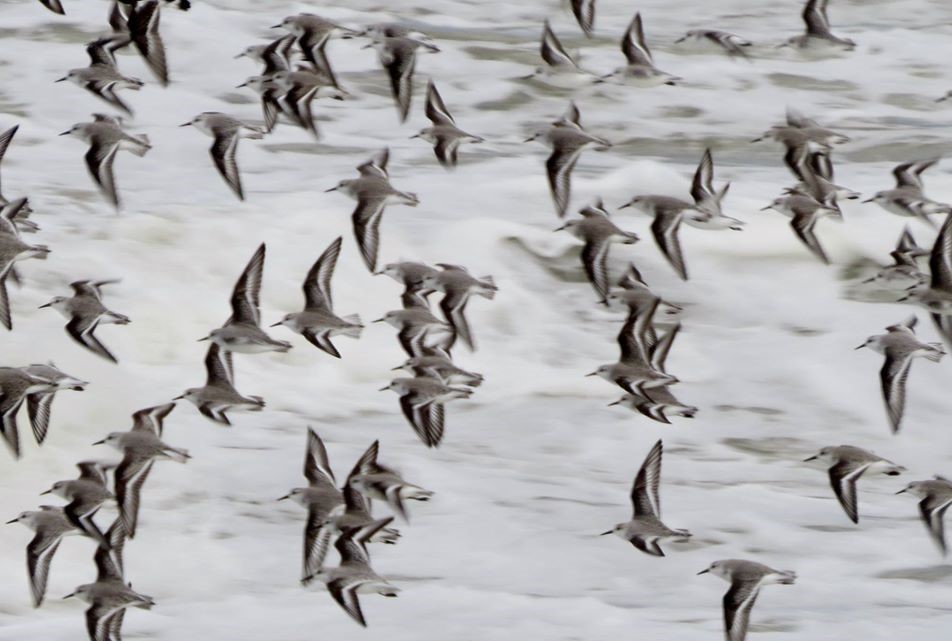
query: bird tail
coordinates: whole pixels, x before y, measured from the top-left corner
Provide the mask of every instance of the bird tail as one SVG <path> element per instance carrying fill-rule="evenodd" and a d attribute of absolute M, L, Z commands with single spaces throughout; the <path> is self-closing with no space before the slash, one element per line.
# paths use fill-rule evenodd
<path fill-rule="evenodd" d="M 459 399 L 467 399 L 473 394 L 473 390 L 468 388 L 458 387 L 452 387 L 452 398 Z"/>
<path fill-rule="evenodd" d="M 480 280 L 481 289 L 476 293 L 490 300 L 494 298 L 495 294 L 498 290 L 498 288 L 495 284 L 494 280 L 492 276 L 483 276 Z"/>
<path fill-rule="evenodd" d="M 364 327 L 358 314 L 352 314 L 342 317 L 344 321 L 351 325 L 350 327 L 344 329 L 341 333 L 346 336 L 356 339 L 360 337 Z"/>
<path fill-rule="evenodd" d="M 796 577 L 796 572 L 783 570 L 779 572 L 779 577 L 777 582 L 781 584 L 791 584 L 795 583 Z"/>
<path fill-rule="evenodd" d="M 942 343 L 929 343 L 929 346 L 934 350 L 924 357 L 933 362 L 939 362 L 945 354 Z"/>
<path fill-rule="evenodd" d="M 474 388 L 480 386 L 483 382 L 483 376 L 478 374 L 466 374 L 462 384 L 469 386 Z"/>
<path fill-rule="evenodd" d="M 167 456 L 173 460 L 180 463 L 184 463 L 191 458 L 187 450 L 181 448 L 169 447 L 164 450 L 164 451 Z"/>
<path fill-rule="evenodd" d="M 143 135 L 138 137 L 136 142 L 141 144 L 134 144 L 126 148 L 132 153 L 138 157 L 143 157 L 151 149 L 151 145 L 147 136 Z"/>
<path fill-rule="evenodd" d="M 392 528 L 383 528 L 371 539 L 376 542 L 381 542 L 387 544 L 396 544 L 401 535 L 398 529 Z"/>
<path fill-rule="evenodd" d="M 691 406 L 685 406 L 678 409 L 681 416 L 685 418 L 694 418 L 698 411 L 699 411 L 697 407 Z"/>
<path fill-rule="evenodd" d="M 407 485 L 402 488 L 400 493 L 402 498 L 410 500 L 427 501 L 433 496 L 433 492 L 416 486 Z"/>

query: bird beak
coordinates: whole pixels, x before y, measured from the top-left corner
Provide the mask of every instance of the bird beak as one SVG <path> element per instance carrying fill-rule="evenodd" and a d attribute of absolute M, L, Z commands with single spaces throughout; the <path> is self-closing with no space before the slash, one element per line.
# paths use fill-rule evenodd
<path fill-rule="evenodd" d="M 559 227 L 554 229 L 553 232 L 558 232 L 563 230 L 566 229 L 567 225 L 563 225 Z"/>
<path fill-rule="evenodd" d="M 895 493 L 896 495 L 901 494 L 906 492 L 906 488 L 904 488 Z"/>
<path fill-rule="evenodd" d="M 612 402 L 607 405 L 608 407 L 615 406 L 621 404 L 622 400 L 617 400 L 613 402 Z"/>
<path fill-rule="evenodd" d="M 373 47 L 374 43 L 372 42 L 361 47 L 361 49 L 368 49 Z"/>
<path fill-rule="evenodd" d="M 283 321 L 279 321 L 279 322 L 272 324 L 268 327 L 277 327 L 283 324 Z"/>
<path fill-rule="evenodd" d="M 871 198 L 861 201 L 863 203 L 867 203 L 874 202 L 875 199 L 874 198 Z"/>
<path fill-rule="evenodd" d="M 329 193 L 338 190 L 338 187 L 336 186 L 329 189 L 324 190 L 324 193 Z"/>
<path fill-rule="evenodd" d="M 709 572 L 709 568 L 707 569 L 705 569 L 697 573 L 697 575 L 700 575 L 705 574 Z"/>
<path fill-rule="evenodd" d="M 98 445 L 103 444 L 105 443 L 105 439 L 102 439 L 91 444 L 94 445 Z"/>
<path fill-rule="evenodd" d="M 40 496 L 47 495 L 51 493 L 53 489 L 49 489 L 45 491 L 40 493 Z"/>
<path fill-rule="evenodd" d="M 239 59 L 246 56 L 246 55 L 245 51 L 234 56 L 234 59 Z"/>
<path fill-rule="evenodd" d="M 633 202 L 629 202 L 625 204 L 620 206 L 619 209 L 622 209 L 630 207 L 633 205 Z"/>
<path fill-rule="evenodd" d="M 415 134 L 409 137 L 409 139 L 414 139 L 419 138 L 421 137 L 419 133 L 417 134 Z"/>
<path fill-rule="evenodd" d="M 46 303 L 46 304 L 39 306 L 38 309 L 41 309 L 51 307 L 52 304 L 50 303 Z"/>
<path fill-rule="evenodd" d="M 866 344 L 864 343 L 854 348 L 854 350 L 857 350 L 866 347 Z"/>
<path fill-rule="evenodd" d="M 280 496 L 277 500 L 279 501 L 289 499 L 291 495 L 289 494 L 286 495 L 281 497 Z"/>
<path fill-rule="evenodd" d="M 184 395 L 179 395 L 181 396 L 174 397 L 172 400 L 172 401 L 181 400 L 185 398 Z"/>
<path fill-rule="evenodd" d="M 210 336 L 208 336 L 198 339 L 198 343 L 199 342 L 210 340 Z"/>
<path fill-rule="evenodd" d="M 596 372 L 592 372 L 585 375 L 586 377 L 595 376 L 599 373 Z"/>
<path fill-rule="evenodd" d="M 390 389 L 388 385 L 387 387 L 380 388 L 378 391 L 386 391 Z"/>
<path fill-rule="evenodd" d="M 404 366 L 402 365 L 400 365 L 390 369 L 392 370 L 390 371 L 397 371 L 402 370 Z"/>
<path fill-rule="evenodd" d="M 815 455 L 803 460 L 803 462 L 808 462 L 813 461 L 817 459 L 817 455 Z"/>
<path fill-rule="evenodd" d="M 675 41 L 675 45 L 676 44 L 683 42 L 685 39 L 686 41 L 687 36 L 685 36 Z"/>
<path fill-rule="evenodd" d="M 73 592 L 61 598 L 64 599 L 64 600 L 75 596 L 75 592 Z"/>
<path fill-rule="evenodd" d="M 65 131 L 58 134 L 59 136 L 63 136 L 68 135 L 72 132 L 69 131 Z"/>
<path fill-rule="evenodd" d="M 385 320 L 384 318 L 380 318 L 373 321 L 371 322 L 376 323 L 385 322 Z"/>
<path fill-rule="evenodd" d="M 241 88 L 246 87 L 248 83 L 247 82 L 243 82 L 235 87 L 236 88 Z"/>
<path fill-rule="evenodd" d="M 768 206 L 762 208 L 758 211 L 766 211 L 772 209 L 772 205 L 768 205 Z"/>
<path fill-rule="evenodd" d="M 600 536 L 608 535 L 613 533 L 613 530 L 610 530 L 600 533 Z"/>
<path fill-rule="evenodd" d="M 63 77 L 53 81 L 57 83 L 65 81 L 69 78 L 66 77 Z"/>
<path fill-rule="evenodd" d="M 20 520 L 17 518 L 14 519 L 6 522 L 6 524 L 14 524 L 18 522 Z"/>
<path fill-rule="evenodd" d="M 180 124 L 179 127 L 183 127 L 190 126 L 193 124 L 190 122 L 185 122 L 187 123 Z"/>

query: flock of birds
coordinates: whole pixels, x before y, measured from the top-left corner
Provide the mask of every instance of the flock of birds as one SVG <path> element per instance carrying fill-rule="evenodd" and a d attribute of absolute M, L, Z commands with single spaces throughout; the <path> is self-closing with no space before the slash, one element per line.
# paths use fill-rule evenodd
<path fill-rule="evenodd" d="M 95 543 L 96 580 L 69 594 L 87 601 L 86 622 L 90 641 L 119 641 L 126 609 L 154 607 L 155 600 L 132 589 L 124 575 L 122 553 L 126 540 L 135 537 L 142 488 L 155 461 L 188 462 L 189 452 L 163 441 L 163 422 L 182 398 L 213 422 L 230 426 L 228 411 L 262 411 L 265 399 L 240 393 L 235 386 L 232 355 L 288 351 L 293 345 L 265 332 L 259 306 L 266 252 L 264 243 L 254 253 L 231 291 L 229 319 L 206 335 L 206 382 L 163 404 L 135 412 L 130 431 L 109 433 L 100 441 L 122 453 L 119 464 L 80 461 L 78 478 L 55 482 L 47 492 L 67 500 L 63 507 L 43 505 L 12 520 L 36 531 L 26 550 L 33 605 L 43 604 L 52 558 L 65 535 L 84 535 Z M 419 196 L 393 187 L 388 173 L 389 149 L 383 149 L 356 167 L 358 175 L 329 189 L 357 201 L 352 217 L 354 235 L 363 262 L 371 273 L 387 275 L 402 286 L 401 305 L 375 321 L 393 326 L 407 359 L 393 368 L 402 373 L 381 390 L 395 392 L 407 422 L 426 447 L 438 447 L 444 436 L 446 403 L 471 396 L 484 377 L 456 366 L 451 355 L 458 342 L 475 351 L 475 338 L 465 313 L 473 295 L 492 300 L 498 288 L 490 276 L 474 277 L 463 266 L 405 261 L 378 266 L 381 220 L 387 205 L 417 206 Z M 352 96 L 339 83 L 325 50 L 330 38 L 366 38 L 386 72 L 400 122 L 406 121 L 411 106 L 417 53 L 440 51 L 426 34 L 394 22 L 353 30 L 307 12 L 273 25 L 286 33 L 269 42 L 252 45 L 237 55 L 261 63 L 262 70 L 239 85 L 259 94 L 262 125 L 217 112 L 203 112 L 187 123 L 213 139 L 209 155 L 236 198 L 245 199 L 235 152 L 240 138 L 261 139 L 282 123 L 319 137 L 311 106 L 315 98 L 347 99 Z M 283 496 L 306 508 L 301 581 L 325 583 L 332 598 L 359 624 L 366 625 L 358 593 L 396 596 L 399 590 L 371 568 L 369 543 L 396 544 L 395 516 L 409 522 L 405 501 L 426 501 L 433 495 L 377 461 L 380 444 L 373 442 L 339 488 L 321 437 L 308 427 L 304 471 L 307 484 Z M 655 322 L 682 309 L 652 292 L 633 263 L 616 281 L 607 266 L 611 244 L 636 244 L 639 235 L 617 227 L 600 198 L 558 227 L 582 241 L 581 265 L 601 305 L 628 310 L 618 337 L 619 360 L 592 371 L 625 392 L 615 403 L 661 423 L 695 416 L 699 408 L 680 402 L 670 390 L 679 379 L 666 371 L 666 359 L 682 324 Z M 946 214 L 931 251 L 918 246 L 907 227 L 887 265 L 863 282 L 927 309 L 946 345 L 952 347 L 952 215 L 952 206 L 927 198 L 921 175 L 939 159 L 901 163 L 893 172 L 897 186 L 868 198 L 889 212 L 937 227 L 931 216 Z M 844 219 L 838 201 L 861 195 L 834 182 L 833 148 L 850 139 L 789 108 L 785 120 L 756 139 L 779 142 L 795 182 L 767 207 L 789 217 L 794 233 L 819 261 L 830 262 L 816 232 L 820 218 Z M 188 10 L 188 0 L 114 0 L 108 19 L 109 33 L 86 45 L 90 65 L 70 71 L 62 78 L 90 92 L 129 118 L 134 111 L 118 92 L 139 90 L 144 81 L 122 74 L 115 53 L 132 45 L 161 85 L 171 82 L 158 20 L 165 4 Z M 639 193 L 620 206 L 652 215 L 651 231 L 662 255 L 681 279 L 688 280 L 687 262 L 677 233 L 682 223 L 704 230 L 742 230 L 743 222 L 724 213 L 730 183 L 715 186 L 713 151 L 706 149 L 693 176 L 689 199 Z M 529 78 L 555 84 L 622 82 L 639 86 L 676 85 L 681 79 L 656 67 L 637 12 L 620 41 L 626 65 L 602 76 L 581 68 L 546 21 L 542 27 L 541 64 Z M 364 325 L 357 314 L 339 315 L 334 310 L 331 283 L 342 245 L 340 236 L 323 251 L 303 279 L 304 307 L 269 326 L 287 328 L 330 356 L 341 358 L 334 337 L 360 338 Z M 54 396 L 61 390 L 83 390 L 87 383 L 48 364 L 0 368 L 1 433 L 15 458 L 21 454 L 16 414 L 25 402 L 36 442 L 46 439 Z M 919 341 L 915 315 L 860 344 L 885 356 L 880 379 L 890 427 L 897 433 L 904 414 L 906 380 L 915 357 L 937 362 L 946 354 L 943 344 Z M 662 541 L 689 539 L 689 531 L 669 528 L 661 519 L 659 493 L 663 445 L 657 441 L 637 473 L 631 490 L 632 518 L 608 530 L 648 555 L 663 556 Z M 120 149 L 143 157 L 153 146 L 148 136 L 128 133 L 123 115 L 98 114 L 64 132 L 89 144 L 84 162 L 104 199 L 118 209 L 121 202 L 112 166 Z M 584 149 L 608 150 L 612 143 L 585 130 L 574 101 L 564 115 L 529 138 L 551 146 L 546 171 L 556 214 L 565 219 L 571 205 L 571 174 Z M 716 560 L 704 570 L 731 582 L 722 602 L 727 641 L 745 640 L 752 608 L 762 585 L 795 583 L 795 574 L 745 559 Z M 100 324 L 129 324 L 130 318 L 105 306 L 103 288 L 114 280 L 72 282 L 72 296 L 56 296 L 45 304 L 67 318 L 66 333 L 89 351 L 116 364 L 117 359 L 95 334 Z M 20 235 L 39 231 L 26 198 L 0 198 L 0 323 L 12 328 L 5 280 L 22 281 L 15 262 L 49 255 L 49 247 L 25 242 Z M 868 471 L 897 475 L 906 469 L 858 446 L 825 447 L 807 460 L 825 463 L 834 493 L 850 521 L 859 522 L 856 482 Z M 425 112 L 432 125 L 413 136 L 432 144 L 437 161 L 450 170 L 458 165 L 460 145 L 485 140 L 458 127 L 432 78 L 426 88 Z M 943 515 L 952 503 L 952 481 L 939 476 L 900 489 L 919 498 L 921 517 L 944 555 Z M 802 14 L 807 29 L 782 45 L 800 49 L 853 50 L 855 42 L 832 33 L 825 0 L 808 0 Z M 749 40 L 720 30 L 691 30 L 678 41 L 707 42 L 732 57 L 748 58 Z M 572 0 L 571 8 L 585 36 L 594 31 L 595 0 Z M 103 532 L 93 517 L 111 500 L 118 505 L 118 518 Z M 371 500 L 385 502 L 394 516 L 376 518 L 370 514 Z M 0 160 L 17 132 L 16 125 L 0 135 Z M 324 563 L 332 543 L 341 558 L 337 567 Z M 51 12 L 65 13 L 60 0 L 40 0 Z M 928 258 L 928 273 L 919 270 L 921 258 Z M 439 293 L 438 314 L 429 300 Z"/>

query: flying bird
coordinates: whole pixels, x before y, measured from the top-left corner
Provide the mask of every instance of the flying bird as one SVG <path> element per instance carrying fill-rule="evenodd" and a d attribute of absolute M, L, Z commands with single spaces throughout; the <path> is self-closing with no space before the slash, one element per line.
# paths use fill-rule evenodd
<path fill-rule="evenodd" d="M 789 585 L 795 583 L 796 575 L 793 571 L 775 570 L 765 565 L 753 561 L 737 559 L 714 561 L 710 566 L 697 574 L 711 573 L 729 582 L 731 586 L 723 598 L 723 613 L 726 637 L 727 641 L 744 641 L 746 637 L 751 613 L 762 586 L 772 584 L 780 584 Z"/>
<path fill-rule="evenodd" d="M 265 135 L 263 130 L 220 112 L 204 112 L 181 126 L 193 126 L 204 134 L 211 136 L 214 140 L 210 150 L 210 154 L 217 169 L 223 179 L 239 200 L 244 200 L 244 193 L 241 182 L 236 156 L 239 138 L 260 139 Z"/>
<path fill-rule="evenodd" d="M 629 542 L 641 552 L 655 556 L 665 556 L 658 543 L 669 538 L 682 540 L 691 537 L 691 533 L 682 529 L 674 530 L 665 525 L 661 520 L 659 492 L 663 446 L 660 439 L 648 453 L 634 480 L 631 491 L 633 514 L 631 520 L 615 525 L 612 529 L 602 533 L 602 535 L 614 534 Z"/>
<path fill-rule="evenodd" d="M 233 312 L 221 328 L 213 330 L 200 341 L 208 340 L 218 345 L 222 351 L 252 354 L 272 351 L 287 352 L 291 347 L 290 343 L 273 339 L 260 328 L 260 295 L 266 251 L 266 246 L 263 242 L 255 251 L 233 288 L 230 304 Z"/>
<path fill-rule="evenodd" d="M 57 296 L 39 308 L 50 307 L 61 313 L 68 321 L 65 327 L 71 338 L 91 352 L 114 363 L 118 363 L 117 359 L 99 340 L 94 333 L 100 324 L 112 324 L 125 325 L 131 322 L 128 317 L 106 308 L 102 300 L 102 286 L 119 282 L 115 280 L 92 281 L 82 280 L 69 284 L 74 292 L 72 296 Z"/>
<path fill-rule="evenodd" d="M 829 465 L 829 476 L 831 486 L 837 499 L 850 520 L 854 523 L 858 523 L 858 507 L 856 491 L 856 484 L 860 477 L 868 471 L 879 472 L 893 477 L 905 471 L 904 467 L 895 464 L 867 450 L 855 446 L 843 445 L 822 448 L 818 453 L 806 459 L 805 462 L 816 461 Z"/>
<path fill-rule="evenodd" d="M 914 329 L 918 321 L 917 316 L 911 316 L 906 321 L 886 327 L 887 333 L 870 337 L 855 349 L 867 347 L 885 356 L 885 360 L 880 372 L 881 387 L 892 432 L 898 433 L 905 410 L 906 384 L 913 359 L 917 357 L 923 357 L 933 362 L 939 362 L 945 353 L 940 343 L 923 343 L 916 337 Z"/>
<path fill-rule="evenodd" d="M 477 143 L 484 142 L 483 138 L 468 133 L 458 128 L 453 117 L 445 105 L 434 83 L 431 79 L 427 85 L 426 108 L 426 115 L 433 125 L 422 130 L 413 137 L 418 137 L 434 145 L 434 152 L 441 165 L 448 169 L 455 168 L 458 161 L 457 157 L 460 144 L 464 142 Z"/>

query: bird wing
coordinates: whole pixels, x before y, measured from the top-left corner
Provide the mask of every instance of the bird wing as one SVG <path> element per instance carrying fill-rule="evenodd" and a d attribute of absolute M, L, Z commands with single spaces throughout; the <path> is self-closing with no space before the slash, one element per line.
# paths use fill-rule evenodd
<path fill-rule="evenodd" d="M 331 336 L 329 331 L 324 331 L 316 332 L 305 329 L 301 333 L 306 340 L 326 353 L 336 358 L 342 358 L 335 345 L 331 342 Z"/>
<path fill-rule="evenodd" d="M 759 593 L 759 581 L 734 581 L 723 598 L 723 610 L 726 636 L 728 641 L 744 641 L 749 624 L 750 614 Z"/>
<path fill-rule="evenodd" d="M 546 162 L 547 176 L 552 196 L 559 216 L 564 217 L 568 207 L 571 191 L 571 174 L 581 153 L 581 147 L 572 147 L 566 148 L 554 147 Z"/>
<path fill-rule="evenodd" d="M 52 401 L 55 393 L 43 393 L 31 394 L 27 396 L 27 402 L 28 414 L 34 436 L 37 443 L 42 444 L 46 437 L 49 425 Z"/>
<path fill-rule="evenodd" d="M 305 477 L 312 486 L 322 483 L 327 483 L 334 485 L 336 481 L 329 460 L 326 448 L 322 440 L 314 430 L 309 427 L 307 433 L 307 446 L 303 472 Z"/>
<path fill-rule="evenodd" d="M 310 269 L 304 281 L 305 308 L 332 312 L 333 308 L 331 289 L 331 279 L 335 270 L 341 249 L 342 237 L 337 237 L 320 256 Z"/>
<path fill-rule="evenodd" d="M 468 346 L 471 351 L 475 349 L 475 342 L 465 315 L 465 310 L 468 300 L 468 294 L 457 290 L 450 290 L 440 302 L 440 307 L 446 319 L 453 328 L 456 335 Z"/>
<path fill-rule="evenodd" d="M 636 65 L 653 66 L 653 59 L 645 40 L 642 20 L 640 13 L 636 13 L 628 27 L 621 41 L 621 49 L 627 60 L 629 65 Z"/>
<path fill-rule="evenodd" d="M 266 247 L 263 242 L 256 250 L 234 286 L 231 297 L 231 303 L 232 313 L 231 322 L 240 323 L 260 324 L 260 292 L 263 275 L 263 271 L 266 253 Z"/>
<path fill-rule="evenodd" d="M 137 5 L 129 17 L 127 23 L 130 35 L 136 48 L 138 49 L 146 64 L 163 86 L 168 86 L 169 78 L 164 44 L 159 31 L 160 13 L 160 0 L 147 0 Z"/>
<path fill-rule="evenodd" d="M 85 317 L 75 316 L 65 326 L 67 333 L 77 342 L 92 352 L 114 363 L 118 362 L 114 355 L 97 339 L 93 333 L 97 326 L 99 321 L 99 317 Z"/>
<path fill-rule="evenodd" d="M 364 263 L 371 272 L 375 271 L 378 253 L 379 241 L 379 227 L 385 207 L 385 199 L 380 197 L 371 198 L 363 197 L 358 203 L 352 215 L 352 221 L 355 237 Z"/>
<path fill-rule="evenodd" d="M 654 556 L 662 557 L 666 556 L 660 547 L 656 538 L 646 538 L 636 535 L 629 539 L 630 543 L 636 548 L 642 552 Z"/>
<path fill-rule="evenodd" d="M 401 49 L 396 51 L 385 66 L 390 80 L 392 94 L 396 102 L 401 122 L 405 121 L 408 115 L 412 97 L 412 82 L 415 65 L 415 51 L 409 49 L 405 51 Z"/>
<path fill-rule="evenodd" d="M 428 81 L 425 112 L 428 119 L 435 125 L 455 125 L 455 121 L 445 104 L 432 79 Z"/>
<path fill-rule="evenodd" d="M 947 216 L 936 239 L 930 255 L 929 263 L 931 274 L 931 288 L 952 293 L 952 216 Z"/>
<path fill-rule="evenodd" d="M 244 197 L 239 171 L 236 160 L 236 153 L 239 137 L 239 132 L 235 130 L 222 132 L 216 135 L 210 150 L 210 154 L 219 173 L 238 198 L 243 201 Z"/>
<path fill-rule="evenodd" d="M 815 233 L 815 227 L 817 220 L 817 215 L 804 216 L 800 215 L 795 215 L 791 221 L 791 226 L 797 236 L 810 251 L 825 264 L 829 264 L 829 260 Z"/>
<path fill-rule="evenodd" d="M 802 17 L 806 25 L 806 30 L 809 35 L 818 36 L 826 36 L 831 34 L 826 13 L 826 0 L 808 0 L 802 12 Z"/>
<path fill-rule="evenodd" d="M 94 604 L 87 609 L 85 615 L 87 630 L 90 641 L 110 641 L 110 619 L 117 611 L 121 611 L 121 606 L 102 604 Z"/>
<path fill-rule="evenodd" d="M 129 538 L 133 538 L 135 533 L 140 502 L 141 490 L 154 463 L 149 457 L 138 457 L 128 452 L 115 470 L 115 481 L 116 497 L 123 526 Z"/>
<path fill-rule="evenodd" d="M 650 362 L 653 368 L 662 373 L 666 372 L 665 367 L 666 359 L 675 339 L 681 328 L 681 323 L 679 322 L 671 326 L 668 330 L 650 349 Z"/>
<path fill-rule="evenodd" d="M 856 482 L 869 466 L 869 463 L 860 463 L 845 461 L 841 461 L 830 468 L 829 475 L 831 486 L 838 500 L 849 518 L 854 523 L 858 523 L 858 513 L 856 493 Z"/>
<path fill-rule="evenodd" d="M 175 403 L 167 403 L 162 405 L 145 408 L 139 410 L 132 415 L 133 421 L 132 431 L 145 431 L 151 433 L 161 438 L 163 430 L 163 421 L 175 408 Z"/>
<path fill-rule="evenodd" d="M 322 568 L 325 558 L 330 546 L 331 532 L 324 524 L 325 514 L 321 513 L 311 505 L 308 509 L 308 514 L 304 532 L 302 578 L 310 577 Z"/>
<path fill-rule="evenodd" d="M 693 177 L 691 189 L 691 195 L 697 205 L 701 203 L 715 197 L 713 186 L 713 161 L 710 149 L 706 149 L 698 166 Z"/>
<path fill-rule="evenodd" d="M 589 280 L 603 303 L 610 291 L 610 282 L 607 264 L 610 242 L 608 238 L 604 238 L 597 242 L 588 242 L 584 245 L 581 256 L 584 269 Z"/>
<path fill-rule="evenodd" d="M 352 618 L 363 627 L 366 627 L 366 622 L 362 613 L 358 596 L 357 591 L 362 582 L 352 579 L 346 578 L 342 578 L 331 581 L 327 585 L 328 590 L 332 597 L 344 610 Z"/>
<path fill-rule="evenodd" d="M 947 550 L 944 533 L 944 517 L 945 513 L 952 504 L 952 498 L 946 497 L 940 497 L 928 496 L 919 503 L 919 508 L 922 519 L 928 530 L 930 535 L 939 547 L 944 556 Z"/>
<path fill-rule="evenodd" d="M 644 516 L 650 516 L 661 517 L 659 494 L 662 455 L 663 447 L 660 439 L 648 453 L 634 480 L 631 492 L 632 503 L 635 517 Z"/>
<path fill-rule="evenodd" d="M 222 358 L 222 355 L 219 347 L 216 343 L 212 343 L 207 350 L 205 360 L 205 365 L 207 377 L 206 381 L 208 386 L 232 386 L 232 377 L 230 369 Z"/>
<path fill-rule="evenodd" d="M 687 268 L 678 237 L 678 233 L 683 215 L 679 212 L 675 214 L 657 214 L 651 226 L 652 233 L 660 250 L 674 269 L 683 280 L 688 280 Z"/>
<path fill-rule="evenodd" d="M 102 194 L 114 207 L 119 207 L 119 200 L 113 172 L 113 163 L 119 147 L 119 143 L 104 144 L 94 140 L 84 157 L 90 175 Z"/>
<path fill-rule="evenodd" d="M 571 7 L 574 15 L 580 27 L 587 37 L 591 37 L 593 30 L 595 15 L 595 0 L 571 0 Z"/>
<path fill-rule="evenodd" d="M 887 349 L 885 361 L 880 371 L 882 393 L 893 434 L 899 431 L 904 411 L 906 392 L 906 384 L 912 361 L 912 353 L 898 355 Z"/>
<path fill-rule="evenodd" d="M 28 571 L 31 591 L 34 607 L 38 607 L 42 604 L 46 591 L 51 561 L 57 550 L 62 538 L 62 534 L 49 535 L 38 532 L 28 545 L 26 550 Z"/>
<path fill-rule="evenodd" d="M 448 168 L 454 168 L 458 163 L 458 151 L 460 144 L 460 139 L 453 135 L 437 135 L 434 150 L 435 155 L 442 166 Z"/>
<path fill-rule="evenodd" d="M 561 42 L 551 28 L 547 19 L 544 24 L 540 48 L 541 56 L 546 63 L 552 67 L 567 66 L 577 67 L 575 61 L 565 49 Z"/>

